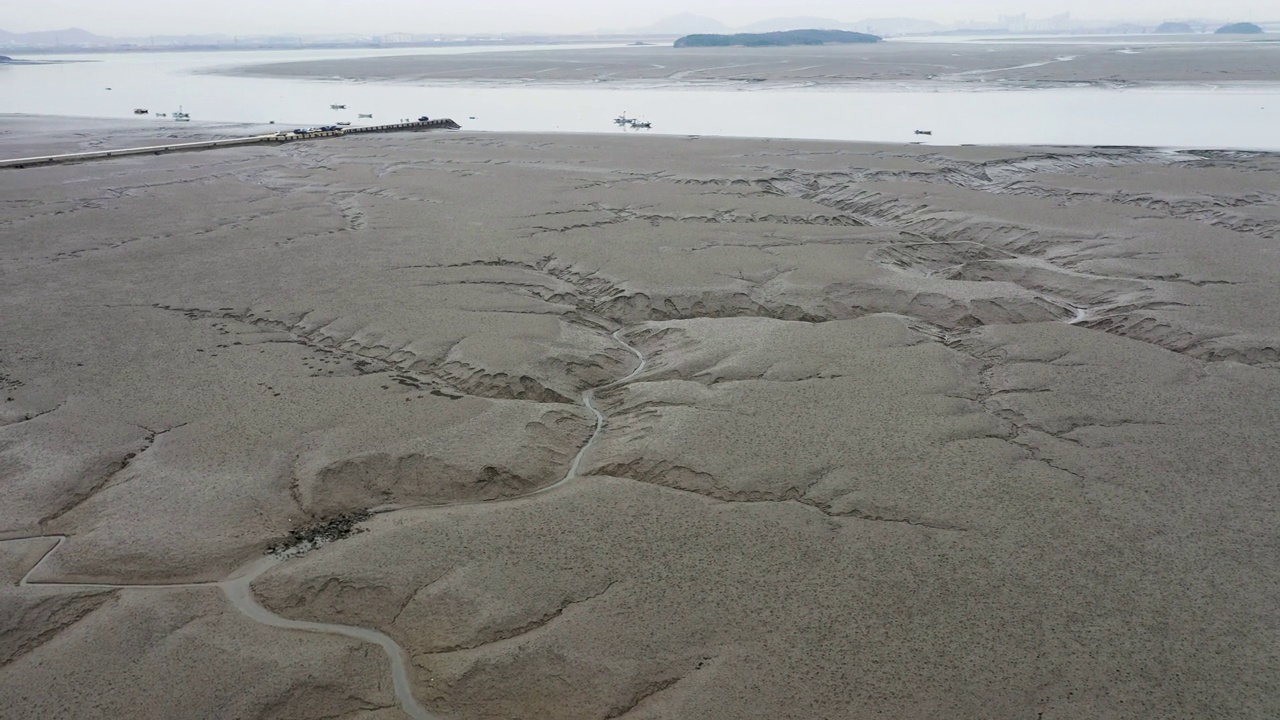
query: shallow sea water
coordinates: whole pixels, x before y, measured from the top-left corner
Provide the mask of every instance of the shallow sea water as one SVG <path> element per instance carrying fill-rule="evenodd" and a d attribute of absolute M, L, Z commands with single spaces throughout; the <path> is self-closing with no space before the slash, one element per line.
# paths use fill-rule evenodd
<path fill-rule="evenodd" d="M 208 73 L 212 69 L 270 62 L 415 54 L 504 51 L 473 47 L 465 48 L 374 50 L 325 50 L 75 55 L 42 57 L 83 62 L 0 67 L 0 112 L 129 119 L 144 123 L 166 123 L 172 120 L 132 114 L 136 106 L 170 114 L 182 107 L 194 120 L 257 123 L 274 121 L 289 128 L 333 123 L 378 124 L 423 116 L 452 118 L 469 130 L 547 132 L 623 132 L 944 144 L 1132 145 L 1280 150 L 1280 85 L 1181 86 L 1015 90 L 950 84 L 833 86 L 806 88 L 653 86 L 473 83 L 420 84 L 236 77 Z M 612 119 L 622 113 L 653 123 L 651 131 L 619 128 Z"/>

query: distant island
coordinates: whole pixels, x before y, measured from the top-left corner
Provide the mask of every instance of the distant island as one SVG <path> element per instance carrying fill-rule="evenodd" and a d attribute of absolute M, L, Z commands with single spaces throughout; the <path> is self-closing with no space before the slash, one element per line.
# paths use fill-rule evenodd
<path fill-rule="evenodd" d="M 1164 22 L 1156 28 L 1154 32 L 1158 34 L 1193 34 L 1195 31 L 1190 24 L 1183 22 Z"/>
<path fill-rule="evenodd" d="M 684 36 L 675 41 L 674 47 L 721 47 L 738 46 L 755 47 L 864 43 L 877 43 L 883 39 L 875 35 L 839 30 L 824 30 L 806 29 L 774 32 L 726 34 L 697 34 Z"/>
<path fill-rule="evenodd" d="M 1224 26 L 1215 31 L 1215 34 L 1261 34 L 1265 32 L 1261 27 L 1252 23 L 1242 22 Z"/>

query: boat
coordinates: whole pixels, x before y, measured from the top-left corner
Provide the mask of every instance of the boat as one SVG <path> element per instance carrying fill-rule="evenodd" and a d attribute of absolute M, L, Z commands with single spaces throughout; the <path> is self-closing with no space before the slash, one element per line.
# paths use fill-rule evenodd
<path fill-rule="evenodd" d="M 916 130 L 913 132 L 917 135 L 927 135 L 932 136 L 932 130 Z"/>
<path fill-rule="evenodd" d="M 149 113 L 149 110 L 145 108 L 135 108 L 133 111 L 134 114 L 139 115 L 144 115 Z"/>
<path fill-rule="evenodd" d="M 632 120 L 630 124 L 632 128 L 641 129 L 651 129 L 651 123 L 647 121 L 638 121 Z"/>
<path fill-rule="evenodd" d="M 634 124 L 634 119 L 627 118 L 624 111 L 624 113 L 618 117 L 614 119 L 615 124 L 621 126 L 625 126 Z"/>
<path fill-rule="evenodd" d="M 346 109 L 348 105 L 342 104 L 331 104 L 331 109 L 336 109 L 334 110 L 342 109 Z"/>
<path fill-rule="evenodd" d="M 180 106 L 179 110 L 172 113 L 173 120 L 181 122 L 187 122 L 191 120 L 189 114 L 183 111 Z"/>
<path fill-rule="evenodd" d="M 345 121 L 341 121 L 334 124 L 337 126 L 349 126 L 352 124 L 349 122 Z"/>
<path fill-rule="evenodd" d="M 370 119 L 374 116 L 370 113 L 366 114 L 367 113 L 362 113 L 358 114 L 359 119 L 360 118 L 368 118 Z"/>

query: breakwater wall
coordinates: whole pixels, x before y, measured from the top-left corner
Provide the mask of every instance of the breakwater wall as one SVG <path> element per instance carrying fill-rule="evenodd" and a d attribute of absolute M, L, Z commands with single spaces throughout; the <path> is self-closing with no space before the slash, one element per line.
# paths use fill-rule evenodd
<path fill-rule="evenodd" d="M 139 155 L 153 155 L 275 142 L 288 142 L 365 133 L 412 131 L 444 129 L 461 129 L 452 119 L 445 119 L 403 122 L 373 126 L 343 127 L 332 130 L 318 130 L 306 132 L 295 132 L 289 131 L 239 138 L 177 143 L 131 148 L 72 153 L 0 160 L 0 168 L 20 168 L 78 162 Z"/>

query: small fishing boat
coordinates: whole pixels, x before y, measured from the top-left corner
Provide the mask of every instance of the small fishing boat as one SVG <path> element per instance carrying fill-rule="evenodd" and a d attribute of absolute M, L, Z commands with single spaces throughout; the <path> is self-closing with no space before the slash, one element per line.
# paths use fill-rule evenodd
<path fill-rule="evenodd" d="M 134 114 L 139 115 L 144 115 L 149 113 L 149 110 L 145 108 L 135 108 L 133 111 Z"/>
<path fill-rule="evenodd" d="M 334 124 L 337 126 L 349 126 L 352 124 L 349 122 L 345 121 L 341 121 Z"/>
<path fill-rule="evenodd" d="M 913 132 L 917 135 L 925 135 L 932 136 L 932 130 L 916 130 Z"/>
<path fill-rule="evenodd" d="M 639 129 L 651 129 L 651 123 L 647 121 L 635 121 L 633 120 L 630 124 L 632 128 Z"/>
<path fill-rule="evenodd" d="M 190 121 L 190 115 L 182 110 L 180 105 L 180 110 L 172 113 L 172 117 L 174 121 L 185 122 Z"/>
<path fill-rule="evenodd" d="M 633 125 L 635 121 L 631 118 L 627 118 L 624 111 L 624 113 L 618 117 L 614 119 L 615 124 L 622 126 Z"/>
<path fill-rule="evenodd" d="M 342 104 L 331 104 L 331 109 L 336 109 L 334 110 L 342 109 L 346 109 L 348 105 Z"/>
<path fill-rule="evenodd" d="M 360 118 L 368 118 L 370 119 L 374 116 L 370 113 L 362 113 L 358 114 L 359 119 Z"/>

